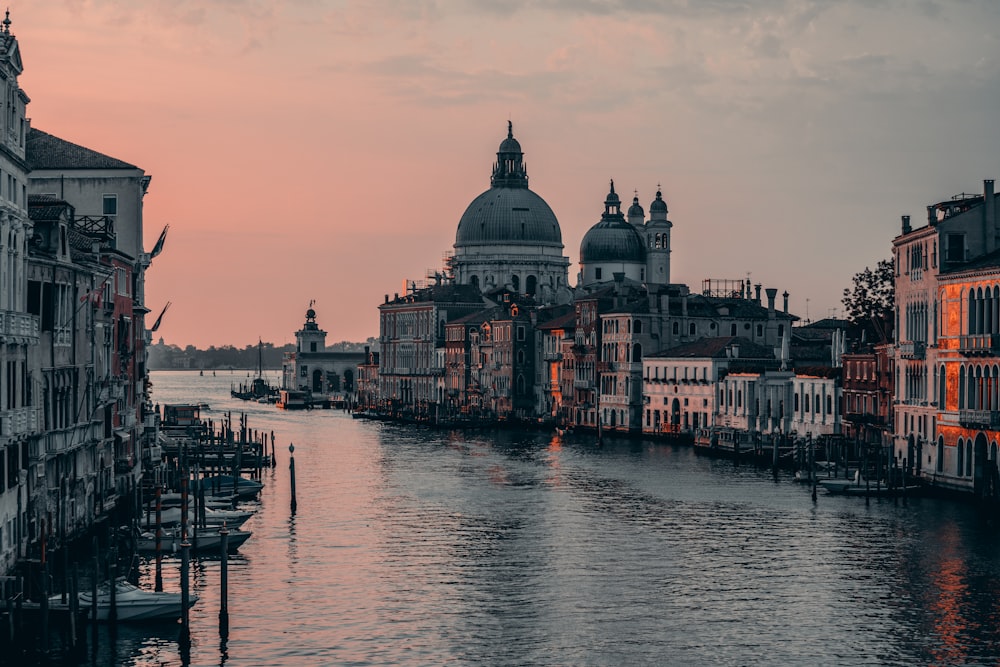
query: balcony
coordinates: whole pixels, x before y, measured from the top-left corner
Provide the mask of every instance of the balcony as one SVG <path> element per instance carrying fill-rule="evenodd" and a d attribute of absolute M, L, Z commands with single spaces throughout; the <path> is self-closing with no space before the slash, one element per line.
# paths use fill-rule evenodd
<path fill-rule="evenodd" d="M 963 354 L 969 356 L 996 356 L 999 348 L 1000 350 L 1000 334 L 980 334 L 976 335 L 965 335 L 959 336 L 959 351 Z"/>
<path fill-rule="evenodd" d="M 36 407 L 28 407 L 11 410 L 0 411 L 0 436 L 9 437 L 25 434 L 30 434 L 37 433 L 40 429 L 41 409 Z"/>
<path fill-rule="evenodd" d="M 842 421 L 857 425 L 885 425 L 885 417 L 876 414 L 855 412 L 848 412 L 843 414 Z"/>
<path fill-rule="evenodd" d="M 902 342 L 899 347 L 901 358 L 908 359 L 917 359 L 922 360 L 925 358 L 926 350 L 926 343 L 922 341 L 912 341 L 910 342 Z"/>
<path fill-rule="evenodd" d="M 19 312 L 4 310 L 0 310 L 0 342 L 12 344 L 36 344 L 39 339 L 39 321 L 37 316 Z"/>
<path fill-rule="evenodd" d="M 959 421 L 962 426 L 973 428 L 984 428 L 994 430 L 1000 429 L 1000 411 L 976 410 L 959 410 Z"/>

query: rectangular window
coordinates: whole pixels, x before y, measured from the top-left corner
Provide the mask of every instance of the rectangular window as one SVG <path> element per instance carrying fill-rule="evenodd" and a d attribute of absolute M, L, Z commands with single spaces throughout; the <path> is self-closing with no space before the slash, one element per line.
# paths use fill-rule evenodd
<path fill-rule="evenodd" d="M 947 258 L 949 262 L 961 262 L 965 261 L 965 251 L 964 234 L 947 234 L 948 243 L 947 254 Z"/>
<path fill-rule="evenodd" d="M 111 195 L 105 194 L 103 197 L 103 215 L 108 216 L 113 216 L 118 214 L 118 200 L 117 195 Z"/>

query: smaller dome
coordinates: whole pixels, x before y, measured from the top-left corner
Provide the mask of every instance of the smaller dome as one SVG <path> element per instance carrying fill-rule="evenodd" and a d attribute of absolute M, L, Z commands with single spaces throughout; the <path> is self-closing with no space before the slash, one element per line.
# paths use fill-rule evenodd
<path fill-rule="evenodd" d="M 512 130 L 512 122 L 508 120 L 508 136 L 501 143 L 498 150 L 498 153 L 522 153 L 522 149 L 518 141 L 513 137 Z"/>
<path fill-rule="evenodd" d="M 631 218 L 637 216 L 641 218 L 645 215 L 643 209 L 639 203 L 638 196 L 635 196 L 631 205 L 628 210 L 628 217 Z"/>
<path fill-rule="evenodd" d="M 614 190 L 614 185 L 612 179 L 610 191 L 605 201 L 605 211 L 600 222 L 590 228 L 582 240 L 580 250 L 580 261 L 585 264 L 590 263 L 613 262 L 644 263 L 646 257 L 645 242 L 634 226 L 626 221 L 620 211 L 619 197 Z"/>
<path fill-rule="evenodd" d="M 315 311 L 311 308 L 307 310 L 306 315 L 306 319 L 310 320 L 315 319 L 316 315 Z"/>
<path fill-rule="evenodd" d="M 667 214 L 668 210 L 666 202 L 662 198 L 662 192 L 658 189 L 656 193 L 656 198 L 650 205 L 650 212 L 651 214 L 655 212 Z"/>
<path fill-rule="evenodd" d="M 588 230 L 581 243 L 580 261 L 585 264 L 590 263 L 613 262 L 644 263 L 646 258 L 645 243 L 633 226 L 621 220 L 603 220 Z"/>

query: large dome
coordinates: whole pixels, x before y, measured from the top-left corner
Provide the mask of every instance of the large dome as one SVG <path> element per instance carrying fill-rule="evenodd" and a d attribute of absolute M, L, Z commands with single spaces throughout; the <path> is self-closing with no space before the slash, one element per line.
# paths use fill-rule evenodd
<path fill-rule="evenodd" d="M 546 202 L 537 194 L 526 188 L 493 187 L 474 199 L 460 219 L 456 236 L 455 247 L 478 244 L 550 245 L 562 247 L 561 231 L 555 215 Z"/>
<path fill-rule="evenodd" d="M 491 188 L 474 199 L 467 208 L 459 223 L 456 235 L 455 248 L 477 245 L 521 245 L 550 246 L 562 249 L 561 231 L 557 219 L 548 204 L 539 196 L 528 189 L 528 179 L 519 142 L 513 137 L 512 124 L 508 121 L 508 134 L 499 147 L 491 178 Z"/>

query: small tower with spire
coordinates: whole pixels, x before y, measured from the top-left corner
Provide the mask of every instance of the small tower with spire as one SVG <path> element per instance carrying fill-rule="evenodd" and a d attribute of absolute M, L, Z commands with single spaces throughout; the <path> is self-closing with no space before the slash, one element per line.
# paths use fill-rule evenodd
<path fill-rule="evenodd" d="M 634 195 L 633 201 L 627 212 L 627 219 L 629 223 L 635 227 L 638 231 L 642 232 L 645 222 L 645 213 L 642 207 L 639 203 L 638 192 L 636 191 Z"/>
<path fill-rule="evenodd" d="M 313 307 L 315 301 L 310 301 L 309 307 L 305 314 L 306 320 L 302 328 L 296 332 L 296 351 L 299 353 L 316 353 L 325 351 L 325 341 L 327 332 L 319 328 L 316 319 L 316 313 Z"/>
<path fill-rule="evenodd" d="M 650 285 L 670 285 L 670 235 L 672 224 L 668 219 L 668 209 L 667 204 L 663 199 L 661 189 L 659 185 L 654 200 L 649 207 L 649 220 L 645 227 L 645 234 L 647 242 L 647 261 L 646 282 Z"/>

